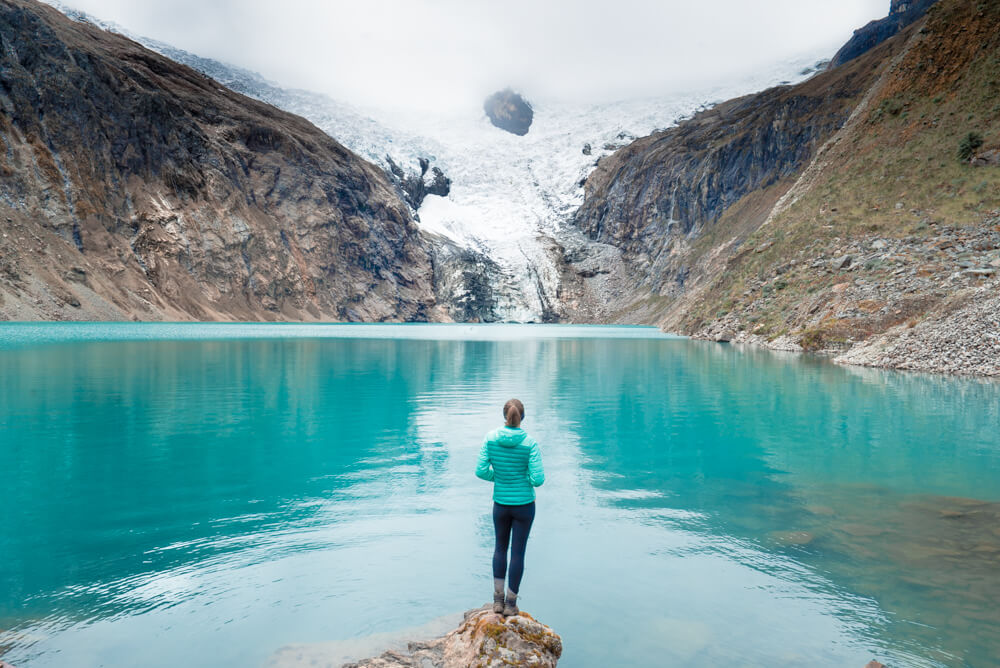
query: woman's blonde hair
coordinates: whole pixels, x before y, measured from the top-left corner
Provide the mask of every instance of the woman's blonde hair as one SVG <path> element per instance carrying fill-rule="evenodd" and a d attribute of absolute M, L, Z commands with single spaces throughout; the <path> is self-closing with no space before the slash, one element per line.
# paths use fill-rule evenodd
<path fill-rule="evenodd" d="M 518 428 L 524 416 L 524 407 L 522 402 L 515 398 L 507 401 L 504 405 L 503 410 L 503 414 L 506 422 L 506 426 Z"/>

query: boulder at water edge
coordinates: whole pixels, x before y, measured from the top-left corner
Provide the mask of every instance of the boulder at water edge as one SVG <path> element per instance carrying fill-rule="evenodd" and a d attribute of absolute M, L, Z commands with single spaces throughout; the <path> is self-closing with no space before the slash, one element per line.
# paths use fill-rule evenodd
<path fill-rule="evenodd" d="M 492 611 L 492 605 L 468 611 L 459 627 L 444 636 L 428 642 L 410 642 L 406 651 L 388 651 L 379 656 L 354 663 L 345 664 L 343 668 L 488 668 L 513 665 L 541 668 L 555 668 L 562 651 L 561 638 L 550 628 L 523 612 L 518 615 L 506 618 Z"/>

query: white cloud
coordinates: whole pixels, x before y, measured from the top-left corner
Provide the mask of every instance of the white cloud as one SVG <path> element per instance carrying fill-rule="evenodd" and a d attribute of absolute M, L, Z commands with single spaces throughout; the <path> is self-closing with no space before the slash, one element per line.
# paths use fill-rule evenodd
<path fill-rule="evenodd" d="M 313 89 L 353 103 L 426 109 L 478 103 L 486 92 L 511 84 L 524 89 L 530 97 L 602 100 L 703 87 L 742 76 L 781 61 L 816 53 L 830 55 L 861 25 L 888 12 L 889 0 L 503 0 L 356 0 L 352 2 L 314 0 L 69 0 L 69 4 L 103 19 L 114 21 L 130 31 L 206 56 L 255 70 L 283 85 Z"/>

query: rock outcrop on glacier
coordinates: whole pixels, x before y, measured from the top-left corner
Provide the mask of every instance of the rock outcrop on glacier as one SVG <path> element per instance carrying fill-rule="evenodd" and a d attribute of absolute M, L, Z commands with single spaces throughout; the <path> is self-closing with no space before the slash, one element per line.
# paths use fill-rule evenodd
<path fill-rule="evenodd" d="M 513 134 L 522 136 L 527 134 L 531 126 L 533 118 L 533 107 L 522 96 L 508 88 L 490 95 L 484 102 L 483 109 L 492 124 L 497 127 Z"/>

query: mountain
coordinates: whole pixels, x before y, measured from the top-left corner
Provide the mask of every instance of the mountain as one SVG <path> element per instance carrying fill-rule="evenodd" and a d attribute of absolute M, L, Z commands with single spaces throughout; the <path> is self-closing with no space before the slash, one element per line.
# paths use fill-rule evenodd
<path fill-rule="evenodd" d="M 496 130 L 475 100 L 467 107 L 438 115 L 392 114 L 380 109 L 362 109 L 315 92 L 285 88 L 245 69 L 202 57 L 149 38 L 129 34 L 119 26 L 53 3 L 74 20 L 91 23 L 124 35 L 174 61 L 189 66 L 237 92 L 307 118 L 358 155 L 383 168 L 411 210 L 428 243 L 432 257 L 435 298 L 450 318 L 461 321 L 593 321 L 606 305 L 606 296 L 627 293 L 631 278 L 598 267 L 617 261 L 618 249 L 586 237 L 568 221 L 583 200 L 582 182 L 598 160 L 641 134 L 669 126 L 710 102 L 786 80 L 800 80 L 811 73 L 820 54 L 755 72 L 753 79 L 742 79 L 702 90 L 612 103 L 575 105 L 541 100 L 534 105 L 541 110 L 527 135 L 516 136 Z M 599 274 L 592 283 L 601 283 L 599 302 L 591 292 L 578 290 L 579 273 L 566 267 L 570 257 L 585 274 L 592 265 Z"/>
<path fill-rule="evenodd" d="M 890 11 L 888 16 L 882 19 L 873 21 L 856 31 L 848 42 L 836 53 L 831 61 L 830 66 L 835 67 L 843 64 L 863 54 L 896 34 L 901 30 L 923 17 L 926 12 L 937 0 L 891 0 Z"/>
<path fill-rule="evenodd" d="M 124 37 L 67 18 L 53 8 L 28 0 L 1 0 L 0 7 L 0 138 L 6 150 L 0 168 L 0 224 L 4 233 L 0 256 L 0 316 L 9 319 L 253 319 L 423 320 L 445 318 L 433 295 L 433 267 L 428 247 L 404 201 L 381 169 L 362 159 L 304 119 L 233 92 L 200 73 L 161 56 Z"/>
<path fill-rule="evenodd" d="M 586 199 L 574 218 L 581 231 L 620 249 L 636 288 L 600 313 L 601 319 L 657 323 L 667 329 L 716 340 L 746 341 L 776 348 L 833 352 L 842 362 L 977 374 L 1000 374 L 1000 283 L 1000 172 L 993 157 L 1000 143 L 1000 77 L 1000 4 L 969 0 L 940 0 L 920 19 L 863 54 L 795 86 L 782 86 L 718 105 L 670 129 L 638 139 L 600 162 L 586 182 Z M 578 279 L 583 292 L 593 278 Z"/>
<path fill-rule="evenodd" d="M 681 295 L 702 257 L 715 251 L 715 244 L 693 244 L 693 240 L 737 232 L 722 216 L 740 202 L 746 210 L 739 218 L 743 228 L 764 222 L 761 217 L 791 183 L 790 179 L 806 166 L 818 147 L 842 126 L 867 89 L 877 77 L 878 67 L 900 47 L 896 41 L 852 63 L 820 74 L 797 86 L 784 86 L 721 103 L 672 128 L 636 140 L 600 161 L 587 179 L 584 202 L 575 215 L 575 224 L 592 239 L 619 247 L 644 278 L 643 288 L 661 296 Z M 754 202 L 742 201 L 752 195 Z"/>
<path fill-rule="evenodd" d="M 578 272 L 566 270 L 566 258 L 572 258 L 580 269 L 616 262 L 618 249 L 589 239 L 567 221 L 583 199 L 582 181 L 599 157 L 607 155 L 637 136 L 671 124 L 709 102 L 785 80 L 800 80 L 816 69 L 813 65 L 822 54 L 756 71 L 753 77 L 698 91 L 604 104 L 564 104 L 542 99 L 535 105 L 544 112 L 534 120 L 530 134 L 519 137 L 496 131 L 473 99 L 468 107 L 433 115 L 389 113 L 381 109 L 362 109 L 314 92 L 284 88 L 253 72 L 193 54 L 152 39 L 130 34 L 120 27 L 50 1 L 72 19 L 119 33 L 178 63 L 187 65 L 234 91 L 306 118 L 351 150 L 381 168 L 408 206 L 432 258 L 434 296 L 440 316 L 463 321 L 560 321 L 577 318 L 592 320 L 605 304 L 592 302 L 590 294 L 577 294 Z M 602 296 L 627 292 L 631 277 L 598 269 Z"/>
<path fill-rule="evenodd" d="M 997 103 L 1000 6 L 975 0 L 892 1 L 889 17 L 860 29 L 829 68 L 792 63 L 757 78 L 690 95 L 572 107 L 537 98 L 531 132 L 521 137 L 496 131 L 478 107 L 438 118 L 370 114 L 314 93 L 284 89 L 251 73 L 144 39 L 157 55 L 71 11 L 76 22 L 28 1 L 1 0 L 0 136 L 7 150 L 0 166 L 0 221 L 6 221 L 0 255 L 0 318 L 394 319 L 636 322 L 705 338 L 837 354 L 843 362 L 967 373 L 1000 374 L 1000 285 L 1000 108 Z"/>

